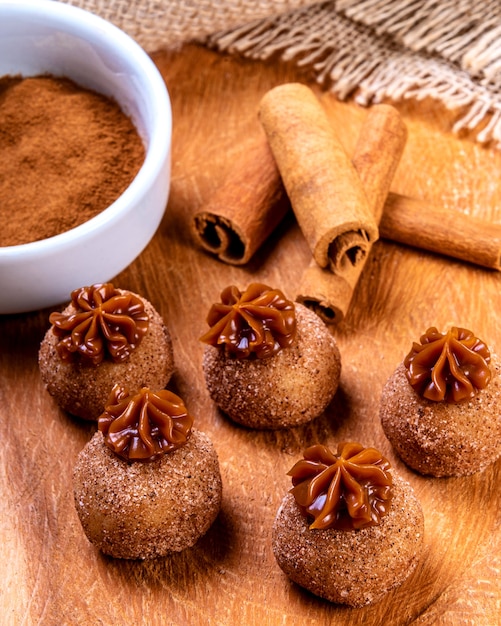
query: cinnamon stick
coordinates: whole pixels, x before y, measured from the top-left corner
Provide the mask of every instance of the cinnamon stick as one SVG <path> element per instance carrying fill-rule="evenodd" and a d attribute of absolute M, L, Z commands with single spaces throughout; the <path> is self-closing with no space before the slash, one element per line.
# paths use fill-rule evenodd
<path fill-rule="evenodd" d="M 407 130 L 397 110 L 390 106 L 382 104 L 370 108 L 363 123 L 353 157 L 353 163 L 365 191 L 376 221 L 380 220 L 393 177 L 404 149 L 407 137 Z M 350 274 L 344 275 L 320 268 L 314 259 L 303 273 L 295 299 L 313 310 L 328 324 L 338 323 L 343 319 L 348 310 L 356 284 L 365 264 L 366 256 Z"/>
<path fill-rule="evenodd" d="M 489 222 L 464 213 L 449 210 L 445 208 L 393 193 L 389 193 L 380 223 L 380 234 L 384 238 L 418 248 L 445 255 L 495 270 L 501 271 L 501 224 Z"/>
<path fill-rule="evenodd" d="M 300 83 L 287 83 L 274 88 L 267 92 L 260 102 L 258 116 L 265 131 L 293 211 L 311 250 L 316 263 L 321 267 L 328 267 L 336 274 L 346 276 L 357 273 L 357 266 L 362 264 L 378 234 L 377 224 L 358 175 L 350 159 L 338 139 L 323 107 L 311 89 Z"/>
<path fill-rule="evenodd" d="M 260 246 L 269 236 L 290 209 L 290 204 L 284 189 L 278 169 L 264 133 L 251 147 L 247 147 L 241 158 L 231 168 L 226 180 L 204 209 L 195 214 L 192 221 L 192 232 L 196 242 L 204 249 L 228 264 L 242 265 L 248 262 Z"/>
<path fill-rule="evenodd" d="M 205 209 L 194 217 L 198 220 L 193 227 L 196 241 L 206 250 L 217 255 L 224 263 L 243 264 L 248 262 L 285 215 L 290 205 L 281 181 L 278 169 L 266 139 L 262 138 L 252 149 L 245 152 L 235 165 L 225 184 Z M 501 225 L 455 211 L 451 211 L 407 196 L 390 193 L 383 207 L 379 229 L 381 237 L 407 245 L 446 255 L 490 269 L 501 271 Z M 317 296 L 327 307 L 332 299 L 328 297 L 329 290 L 321 289 L 317 271 Z M 340 312 L 325 310 L 326 314 L 333 320 L 339 318 Z M 375 222 L 378 221 L 377 203 L 373 198 Z M 340 301 L 342 310 L 346 309 L 345 295 Z M 310 290 L 305 286 L 302 290 L 305 297 Z"/>

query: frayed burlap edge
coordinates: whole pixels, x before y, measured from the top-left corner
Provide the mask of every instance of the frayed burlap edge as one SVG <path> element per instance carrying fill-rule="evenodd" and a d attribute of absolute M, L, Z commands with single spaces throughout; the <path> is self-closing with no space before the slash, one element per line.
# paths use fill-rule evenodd
<path fill-rule="evenodd" d="M 501 148 L 501 1 L 493 0 L 334 0 L 318 3 L 310 0 L 185 0 L 61 0 L 104 17 L 132 36 L 147 52 L 176 47 L 188 41 L 198 41 L 220 51 L 255 59 L 281 58 L 309 70 L 321 86 L 332 91 L 342 100 L 352 97 L 364 105 L 389 100 L 434 98 L 458 114 L 451 131 L 471 130 L 479 142 Z"/>
<path fill-rule="evenodd" d="M 370 27 L 379 35 L 384 34 L 389 36 L 409 50 L 425 52 L 439 56 L 454 63 L 484 84 L 501 85 L 500 63 L 501 59 L 501 3 L 497 0 L 418 0 L 336 0 L 336 10 L 352 20 Z"/>
<path fill-rule="evenodd" d="M 206 41 L 207 45 L 217 50 L 262 60 L 278 57 L 310 70 L 320 85 L 331 91 L 342 101 L 352 96 L 363 106 L 385 100 L 421 99 L 432 98 L 443 103 L 448 109 L 459 112 L 451 130 L 456 133 L 466 129 L 473 131 L 477 142 L 493 144 L 497 149 L 501 148 L 501 89 L 483 73 L 481 81 L 461 66 L 461 59 L 471 57 L 476 44 L 471 36 L 468 40 L 468 47 L 464 46 L 459 64 L 425 50 L 414 51 L 400 43 L 401 35 L 394 37 L 366 25 L 345 17 L 336 10 L 336 3 L 327 2 L 262 20 L 210 36 Z M 407 4 L 401 0 L 366 0 L 365 5 L 385 2 Z M 484 69 L 494 65 L 492 57 Z M 421 0 L 417 4 L 431 4 Z M 475 73 L 478 77 L 478 62 Z M 460 0 L 449 0 L 457 4 Z M 439 40 L 435 37 L 435 48 Z"/>

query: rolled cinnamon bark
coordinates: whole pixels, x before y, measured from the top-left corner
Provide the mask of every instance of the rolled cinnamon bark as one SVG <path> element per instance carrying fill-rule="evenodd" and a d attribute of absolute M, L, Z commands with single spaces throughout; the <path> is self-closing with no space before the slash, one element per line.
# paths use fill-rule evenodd
<path fill-rule="evenodd" d="M 267 92 L 260 102 L 258 116 L 265 131 L 293 211 L 315 259 L 320 267 L 329 268 L 338 275 L 347 276 L 357 273 L 357 267 L 363 263 L 373 243 L 378 237 L 377 224 L 356 170 L 336 136 L 334 130 L 322 105 L 311 89 L 303 84 L 289 83 L 274 88 Z"/>
<path fill-rule="evenodd" d="M 501 271 L 501 224 L 493 223 L 456 211 L 452 211 L 411 198 L 390 192 L 387 198 L 379 225 L 380 237 L 386 239 L 481 266 L 493 270 Z M 312 260 L 302 276 L 296 299 L 313 310 L 328 324 L 338 324 L 345 316 L 351 303 L 354 287 L 348 283 L 344 277 L 335 275 L 321 268 Z"/>
<path fill-rule="evenodd" d="M 428 204 L 418 200 L 396 194 L 390 193 L 386 201 L 380 224 L 380 234 L 387 239 L 452 257 L 495 270 L 501 270 L 501 224 L 492 223 L 457 211 L 451 211 L 439 206 Z"/>
<path fill-rule="evenodd" d="M 226 180 L 204 209 L 195 214 L 192 221 L 192 233 L 197 243 L 204 249 L 228 264 L 239 265 L 247 263 L 284 217 L 290 209 L 290 203 L 284 189 L 278 169 L 264 133 L 251 147 L 247 147 L 241 158 L 234 163 Z"/>
<path fill-rule="evenodd" d="M 276 163 L 264 135 L 252 149 L 246 150 L 235 164 L 226 182 L 204 210 L 197 214 L 193 226 L 194 237 L 201 246 L 227 263 L 242 264 L 247 263 L 286 214 L 290 206 Z M 427 204 L 420 200 L 390 193 L 382 208 L 381 203 L 385 195 L 385 185 L 371 187 L 369 181 L 365 179 L 369 206 L 374 208 L 374 218 L 377 223 L 382 212 L 379 228 L 381 237 L 492 269 L 501 271 L 501 226 L 473 216 Z M 338 298 L 329 275 L 313 271 L 304 274 L 299 296 L 310 299 L 310 307 L 324 305 L 324 319 L 334 321 L 341 320 L 349 305 L 349 286 L 353 284 L 353 275 L 349 283 L 342 286 L 340 279 Z M 377 151 L 371 151 L 366 144 L 364 160 L 371 165 L 362 169 L 367 177 L 371 171 L 378 180 L 377 167 L 386 165 L 378 160 Z M 363 150 L 367 132 L 362 129 L 356 152 Z M 387 105 L 374 105 L 368 110 L 372 118 L 378 108 Z M 360 273 L 355 271 L 354 275 L 356 279 Z"/>
<path fill-rule="evenodd" d="M 353 163 L 366 194 L 376 220 L 380 220 L 392 180 L 404 149 L 407 137 L 407 130 L 397 110 L 391 106 L 382 104 L 370 108 L 363 123 L 353 157 Z M 337 324 L 345 317 L 351 302 L 354 289 L 368 257 L 365 256 L 350 273 L 344 275 L 319 267 L 314 259 L 303 273 L 295 299 L 314 311 L 328 324 Z"/>

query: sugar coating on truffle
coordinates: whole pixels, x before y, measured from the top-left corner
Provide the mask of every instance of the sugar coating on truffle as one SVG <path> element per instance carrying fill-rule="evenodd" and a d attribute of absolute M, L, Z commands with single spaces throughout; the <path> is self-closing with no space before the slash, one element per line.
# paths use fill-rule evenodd
<path fill-rule="evenodd" d="M 104 553 L 116 558 L 133 559 L 145 559 L 168 555 L 190 547 L 207 532 L 219 513 L 222 497 L 222 484 L 217 454 L 209 437 L 200 431 L 193 429 L 190 437 L 185 445 L 150 463 L 128 463 L 117 456 L 105 445 L 102 433 L 97 432 L 80 453 L 74 468 L 73 478 L 75 506 L 84 531 L 89 540 Z"/>
<path fill-rule="evenodd" d="M 227 357 L 222 350 L 212 346 L 206 346 L 203 359 L 203 367 L 207 388 L 211 397 L 221 410 L 236 422 L 248 427 L 258 429 L 277 429 L 297 426 L 313 420 L 323 412 L 334 397 L 338 387 L 341 369 L 341 360 L 339 350 L 333 337 L 318 316 L 303 305 L 296 303 L 297 335 L 293 345 L 266 359 L 240 359 Z"/>
<path fill-rule="evenodd" d="M 424 518 L 421 506 L 411 486 L 393 471 L 393 497 L 390 509 L 379 525 L 367 527 L 359 530 L 343 530 L 333 529 L 313 530 L 309 528 L 310 521 L 301 512 L 292 494 L 288 493 L 283 499 L 275 520 L 272 533 L 272 549 L 278 565 L 291 580 L 316 595 L 335 603 L 359 607 L 379 601 L 390 590 L 402 584 L 415 568 L 420 557 L 424 536 Z"/>
<path fill-rule="evenodd" d="M 144 387 L 162 389 L 167 385 L 174 371 L 174 357 L 170 333 L 159 313 L 155 310 L 151 303 L 141 296 L 137 296 L 142 300 L 149 318 L 148 331 L 136 349 L 132 351 L 127 361 L 117 363 L 106 360 L 95 366 L 88 365 L 77 362 L 65 362 L 59 357 L 56 347 L 59 340 L 50 327 L 46 333 L 39 350 L 39 366 L 41 377 L 49 393 L 63 410 L 87 420 L 97 420 L 103 409 L 114 384 L 118 382 L 132 391 Z M 64 309 L 63 313 L 68 314 L 75 312 L 75 307 L 71 304 Z"/>
<path fill-rule="evenodd" d="M 436 477 L 469 475 L 481 471 L 501 456 L 501 364 L 497 355 L 491 354 L 491 379 L 486 388 L 481 390 L 472 398 L 458 403 L 437 402 L 425 399 L 417 393 L 408 382 L 405 365 L 400 364 L 384 386 L 380 403 L 380 417 L 383 430 L 396 452 L 407 465 L 423 475 L 431 475 Z"/>

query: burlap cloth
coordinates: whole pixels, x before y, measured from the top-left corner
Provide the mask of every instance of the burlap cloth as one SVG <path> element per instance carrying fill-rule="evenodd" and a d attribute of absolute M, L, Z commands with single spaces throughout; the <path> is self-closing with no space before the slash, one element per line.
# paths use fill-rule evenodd
<path fill-rule="evenodd" d="M 341 99 L 351 97 L 363 105 L 388 99 L 395 101 L 406 98 L 420 99 L 431 96 L 458 113 L 452 131 L 473 130 L 478 141 L 501 148 L 501 0 L 340 0 L 320 3 L 304 0 L 63 0 L 104 17 L 132 36 L 147 52 L 177 46 L 181 43 L 196 40 L 221 51 L 256 59 L 279 58 L 294 62 L 310 70 L 320 85 L 332 91 Z"/>

